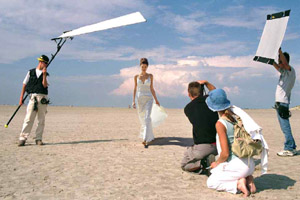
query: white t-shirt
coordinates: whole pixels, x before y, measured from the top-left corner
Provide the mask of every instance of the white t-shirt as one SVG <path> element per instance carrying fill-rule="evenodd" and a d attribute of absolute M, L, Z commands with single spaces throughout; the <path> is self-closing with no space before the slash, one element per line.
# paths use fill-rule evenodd
<path fill-rule="evenodd" d="M 23 84 L 27 85 L 27 84 L 29 81 L 30 75 L 30 71 L 28 71 L 27 75 L 26 75 L 24 80 L 23 83 Z M 43 72 L 41 71 L 43 70 L 40 70 L 36 68 L 36 74 L 38 79 Z M 47 81 L 49 87 L 49 83 L 48 78 L 47 76 Z"/>
<path fill-rule="evenodd" d="M 285 69 L 281 69 L 279 70 L 280 74 L 280 77 L 277 86 L 275 96 L 275 101 L 278 102 L 290 104 L 291 91 L 294 85 L 296 79 L 296 75 L 295 71 L 293 67 L 291 67 L 291 71 Z"/>

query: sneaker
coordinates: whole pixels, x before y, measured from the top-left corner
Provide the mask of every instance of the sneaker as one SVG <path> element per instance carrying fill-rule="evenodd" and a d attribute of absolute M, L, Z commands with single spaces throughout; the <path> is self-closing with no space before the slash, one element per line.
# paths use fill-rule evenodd
<path fill-rule="evenodd" d="M 296 150 L 288 151 L 290 150 L 284 150 L 277 153 L 278 156 L 286 157 L 290 157 L 293 156 L 297 154 Z"/>
<path fill-rule="evenodd" d="M 26 140 L 19 140 L 18 146 L 25 146 Z"/>
<path fill-rule="evenodd" d="M 45 144 L 41 141 L 43 140 L 36 140 L 35 143 L 36 141 L 36 145 L 43 145 Z"/>
<path fill-rule="evenodd" d="M 297 151 L 298 150 L 294 149 L 293 150 L 294 155 L 297 155 Z"/>

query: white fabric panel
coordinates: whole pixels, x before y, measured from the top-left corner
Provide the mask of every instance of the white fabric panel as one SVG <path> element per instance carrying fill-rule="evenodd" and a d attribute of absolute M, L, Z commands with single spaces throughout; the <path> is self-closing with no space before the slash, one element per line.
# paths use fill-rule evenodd
<path fill-rule="evenodd" d="M 267 20 L 265 25 L 261 39 L 256 53 L 256 56 L 274 59 L 277 57 L 278 51 L 281 45 L 286 29 L 289 17 L 287 16 L 285 17 L 279 18 L 277 19 Z"/>
<path fill-rule="evenodd" d="M 167 117 L 167 113 L 166 112 L 162 106 L 158 106 L 158 105 L 154 103 L 152 107 L 151 117 L 152 121 L 152 125 L 154 128 L 160 125 L 166 118 Z"/>
<path fill-rule="evenodd" d="M 118 27 L 123 26 L 139 23 L 147 21 L 146 20 L 139 11 L 134 13 L 126 15 L 116 18 L 108 20 L 91 25 L 86 26 L 67 32 L 59 36 L 58 38 L 62 38 L 71 37 L 78 35 L 104 30 Z"/>

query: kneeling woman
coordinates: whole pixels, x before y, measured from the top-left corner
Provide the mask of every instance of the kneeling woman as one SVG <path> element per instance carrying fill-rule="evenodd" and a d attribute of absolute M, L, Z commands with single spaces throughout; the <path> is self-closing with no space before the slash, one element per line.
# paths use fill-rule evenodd
<path fill-rule="evenodd" d="M 224 191 L 236 194 L 239 189 L 244 195 L 245 198 L 251 193 L 256 193 L 256 188 L 254 184 L 252 175 L 255 169 L 255 165 L 253 159 L 244 158 L 240 158 L 236 156 L 232 153 L 231 148 L 233 142 L 234 136 L 234 130 L 232 122 L 236 122 L 230 109 L 231 105 L 224 90 L 220 89 L 216 89 L 209 92 L 209 97 L 205 100 L 209 108 L 214 111 L 218 111 L 220 119 L 216 122 L 217 138 L 217 144 L 219 157 L 217 161 L 211 164 L 211 175 L 207 181 L 207 186 L 210 188 L 215 189 L 219 191 Z"/>
<path fill-rule="evenodd" d="M 160 105 L 157 99 L 153 85 L 153 75 L 146 72 L 148 67 L 148 60 L 145 58 L 141 58 L 140 62 L 141 72 L 139 75 L 134 76 L 134 84 L 133 101 L 133 105 L 132 103 L 133 108 L 136 108 L 135 100 L 136 94 L 137 91 L 138 114 L 140 119 L 141 125 L 140 137 L 143 139 L 143 144 L 146 149 L 148 147 L 148 143 L 152 141 L 154 138 L 152 127 L 151 114 L 153 99 L 154 98 L 156 104 Z"/>

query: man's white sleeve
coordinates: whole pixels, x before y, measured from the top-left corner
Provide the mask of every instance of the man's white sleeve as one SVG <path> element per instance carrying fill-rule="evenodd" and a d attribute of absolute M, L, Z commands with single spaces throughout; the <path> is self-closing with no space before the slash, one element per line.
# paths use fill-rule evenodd
<path fill-rule="evenodd" d="M 24 80 L 23 83 L 23 84 L 27 85 L 27 84 L 29 80 L 29 76 L 30 78 L 29 70 L 27 74 L 28 75 L 26 75 Z"/>

